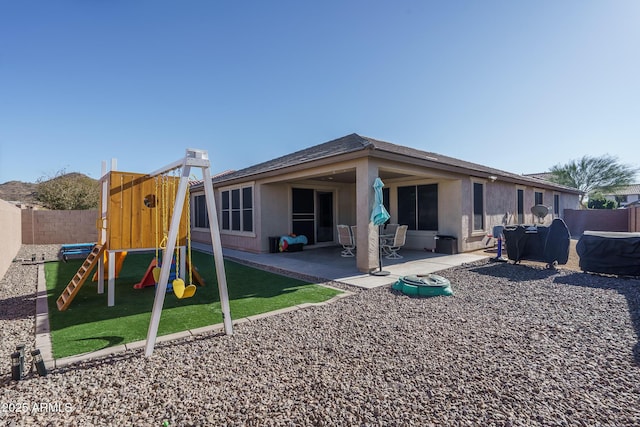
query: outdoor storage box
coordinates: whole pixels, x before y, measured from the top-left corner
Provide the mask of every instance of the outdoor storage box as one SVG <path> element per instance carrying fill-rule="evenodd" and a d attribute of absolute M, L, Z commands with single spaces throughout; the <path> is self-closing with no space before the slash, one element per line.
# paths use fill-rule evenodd
<path fill-rule="evenodd" d="M 279 243 L 280 237 L 278 236 L 271 236 L 273 237 L 268 237 L 269 243 L 269 253 L 278 253 L 279 251 Z"/>
<path fill-rule="evenodd" d="M 286 252 L 295 252 L 302 251 L 304 245 L 301 243 L 296 243 L 288 245 Z"/>
<path fill-rule="evenodd" d="M 440 253 L 449 254 L 458 254 L 457 238 L 455 236 L 441 235 L 436 235 L 436 252 Z"/>

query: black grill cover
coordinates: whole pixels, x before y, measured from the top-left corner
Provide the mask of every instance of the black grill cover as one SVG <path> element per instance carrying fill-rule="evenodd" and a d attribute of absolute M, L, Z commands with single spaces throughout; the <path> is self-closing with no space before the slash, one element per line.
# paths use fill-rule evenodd
<path fill-rule="evenodd" d="M 570 236 L 568 228 L 562 219 L 557 218 L 552 221 L 551 226 L 534 226 L 518 225 L 506 226 L 503 231 L 505 240 L 508 258 L 516 262 L 523 260 L 529 260 L 546 262 L 548 264 L 566 264 L 568 260 L 570 243 Z"/>
<path fill-rule="evenodd" d="M 576 246 L 576 251 L 580 258 L 579 264 L 581 269 L 586 272 L 590 272 L 606 274 L 636 276 L 640 276 L 640 233 L 604 232 L 585 231 L 579 240 Z"/>

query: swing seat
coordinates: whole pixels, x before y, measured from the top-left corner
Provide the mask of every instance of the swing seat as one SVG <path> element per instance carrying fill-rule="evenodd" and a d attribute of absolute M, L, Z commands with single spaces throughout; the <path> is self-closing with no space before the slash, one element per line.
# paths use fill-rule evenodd
<path fill-rule="evenodd" d="M 178 278 L 173 281 L 173 289 L 174 293 L 178 299 L 188 298 L 192 297 L 195 293 L 196 289 L 195 285 L 191 284 L 187 286 L 183 280 Z"/>
<path fill-rule="evenodd" d="M 154 268 L 153 268 L 152 272 L 155 283 L 158 283 L 159 281 L 160 276 L 161 272 L 161 267 L 156 267 Z"/>

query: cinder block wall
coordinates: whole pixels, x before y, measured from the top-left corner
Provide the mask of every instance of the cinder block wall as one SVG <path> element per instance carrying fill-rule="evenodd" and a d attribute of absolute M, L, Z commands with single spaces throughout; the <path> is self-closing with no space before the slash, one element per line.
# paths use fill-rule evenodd
<path fill-rule="evenodd" d="M 4 276 L 11 263 L 16 256 L 22 244 L 21 231 L 21 209 L 3 200 L 0 200 L 0 279 Z"/>
<path fill-rule="evenodd" d="M 57 244 L 80 243 L 96 242 L 98 239 L 98 231 L 96 227 L 98 216 L 98 210 L 55 210 L 57 211 L 22 209 L 22 243 L 27 244 Z"/>
<path fill-rule="evenodd" d="M 604 231 L 621 232 L 634 231 L 629 229 L 629 209 L 590 209 L 578 210 L 564 209 L 564 219 L 570 231 L 571 236 L 575 238 L 579 238 L 585 230 L 594 231 Z"/>

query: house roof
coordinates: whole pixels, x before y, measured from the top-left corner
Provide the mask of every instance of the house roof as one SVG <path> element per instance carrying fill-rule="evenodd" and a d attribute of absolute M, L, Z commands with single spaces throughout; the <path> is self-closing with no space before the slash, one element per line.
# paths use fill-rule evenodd
<path fill-rule="evenodd" d="M 523 174 L 523 176 L 530 177 L 538 179 L 550 181 L 550 180 L 553 175 L 551 172 L 541 172 L 543 173 Z"/>
<path fill-rule="evenodd" d="M 352 133 L 343 137 L 317 145 L 236 171 L 224 174 L 213 179 L 214 184 L 219 184 L 240 179 L 255 178 L 259 175 L 329 158 L 352 153 L 362 152 L 362 156 L 379 154 L 383 156 L 396 155 L 409 160 L 419 160 L 424 162 L 430 167 L 437 169 L 452 170 L 459 173 L 475 175 L 481 177 L 496 176 L 503 179 L 508 178 L 514 181 L 536 186 L 561 189 L 568 192 L 581 193 L 577 189 L 563 186 L 533 177 L 521 175 L 434 153 L 371 138 Z"/>
<path fill-rule="evenodd" d="M 640 184 L 633 184 L 626 186 L 622 187 L 608 195 L 640 195 Z"/>

